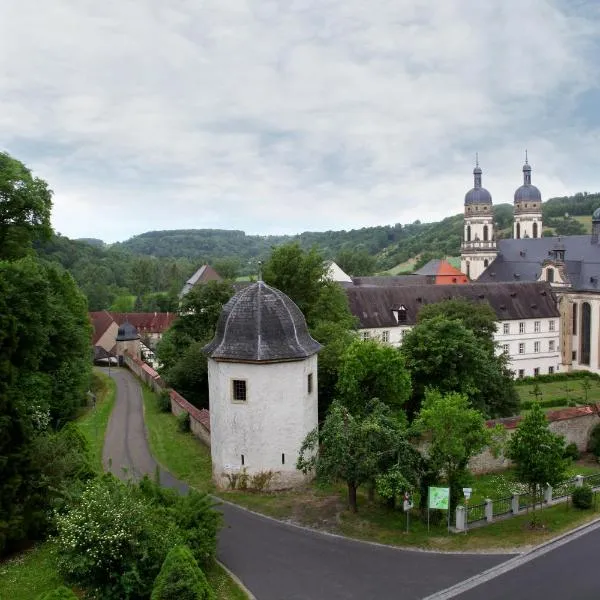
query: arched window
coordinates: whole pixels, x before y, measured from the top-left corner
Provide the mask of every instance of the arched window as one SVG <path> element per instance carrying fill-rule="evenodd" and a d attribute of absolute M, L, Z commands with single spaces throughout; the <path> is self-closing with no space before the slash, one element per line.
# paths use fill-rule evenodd
<path fill-rule="evenodd" d="M 521 235 L 520 223 L 517 223 L 516 226 L 516 239 L 520 239 Z"/>
<path fill-rule="evenodd" d="M 535 222 L 533 224 L 533 238 L 537 238 L 538 236 L 538 224 L 539 223 Z"/>
<path fill-rule="evenodd" d="M 466 274 L 470 279 L 470 262 L 467 262 L 466 265 Z"/>
<path fill-rule="evenodd" d="M 581 308 L 581 328 L 580 351 L 580 363 L 586 365 L 590 365 L 591 332 L 591 305 L 587 302 L 583 302 Z"/>
<path fill-rule="evenodd" d="M 466 232 L 466 241 L 470 242 L 471 240 L 471 226 L 469 225 L 467 225 Z"/>
<path fill-rule="evenodd" d="M 488 259 L 484 259 L 484 267 L 487 268 L 489 264 L 489 260 Z"/>
<path fill-rule="evenodd" d="M 484 225 L 483 232 L 483 239 L 484 241 L 488 241 L 488 226 L 486 225 Z"/>
<path fill-rule="evenodd" d="M 552 268 L 547 268 L 546 273 L 546 281 L 550 282 L 554 282 L 554 269 Z"/>

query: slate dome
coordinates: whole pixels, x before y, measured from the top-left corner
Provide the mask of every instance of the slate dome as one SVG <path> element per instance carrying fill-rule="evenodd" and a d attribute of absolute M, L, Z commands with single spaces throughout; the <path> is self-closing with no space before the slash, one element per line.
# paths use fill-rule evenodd
<path fill-rule="evenodd" d="M 524 184 L 515 191 L 514 198 L 514 202 L 529 201 L 537 201 L 541 202 L 541 193 L 537 187 L 531 184 Z"/>
<path fill-rule="evenodd" d="M 482 188 L 474 188 L 467 192 L 465 196 L 465 205 L 478 204 L 492 204 L 492 198 L 490 193 L 486 188 L 480 187 Z"/>
<path fill-rule="evenodd" d="M 140 338 L 137 329 L 133 325 L 128 322 L 124 322 L 118 329 L 118 333 L 116 337 L 116 341 L 127 341 L 136 340 Z"/>
<path fill-rule="evenodd" d="M 212 359 L 223 360 L 257 362 L 302 360 L 320 351 L 321 345 L 310 336 L 303 314 L 294 302 L 282 292 L 266 284 L 261 280 L 236 293 L 223 308 L 218 322 L 213 340 L 202 349 Z"/>

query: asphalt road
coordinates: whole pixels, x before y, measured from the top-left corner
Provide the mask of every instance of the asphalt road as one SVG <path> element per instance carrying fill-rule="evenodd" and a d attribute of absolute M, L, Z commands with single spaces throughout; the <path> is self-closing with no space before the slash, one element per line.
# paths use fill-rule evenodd
<path fill-rule="evenodd" d="M 218 555 L 220 560 L 241 579 L 258 600 L 401 600 L 419 599 L 446 588 L 510 558 L 502 555 L 428 553 L 374 545 L 306 530 L 267 518 L 228 504 L 219 507 L 224 515 L 225 525 L 219 536 Z M 124 477 L 155 473 L 156 463 L 150 453 L 146 440 L 140 387 L 133 375 L 124 369 L 113 369 L 111 374 L 117 384 L 117 400 L 108 426 L 103 455 L 105 466 L 118 476 Z M 161 470 L 161 483 L 185 492 L 188 486 Z"/>
<path fill-rule="evenodd" d="M 461 600 L 478 600 L 484 598 L 488 600 L 561 600 L 597 600 L 600 596 L 600 573 L 596 571 L 600 541 L 600 529 L 595 529 L 579 537 L 510 571 L 455 597 Z"/>

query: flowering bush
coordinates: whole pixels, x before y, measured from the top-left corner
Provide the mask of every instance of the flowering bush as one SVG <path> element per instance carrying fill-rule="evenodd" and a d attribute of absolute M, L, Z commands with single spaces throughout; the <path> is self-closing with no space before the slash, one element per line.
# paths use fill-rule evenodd
<path fill-rule="evenodd" d="M 162 518 L 161 511 L 141 495 L 138 486 L 131 483 L 123 483 L 109 475 L 89 482 L 84 491 L 79 502 L 65 513 L 57 516 L 58 567 L 60 572 L 67 580 L 85 588 L 92 597 L 108 600 L 140 599 L 149 597 L 153 582 L 169 549 L 183 541 L 180 531 L 171 519 Z"/>

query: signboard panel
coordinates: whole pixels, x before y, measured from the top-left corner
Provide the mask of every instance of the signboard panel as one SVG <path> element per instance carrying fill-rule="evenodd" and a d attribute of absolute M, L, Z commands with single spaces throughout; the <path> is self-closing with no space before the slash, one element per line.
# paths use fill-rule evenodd
<path fill-rule="evenodd" d="M 450 488 L 433 487 L 429 487 L 429 509 L 449 510 L 449 507 Z"/>

